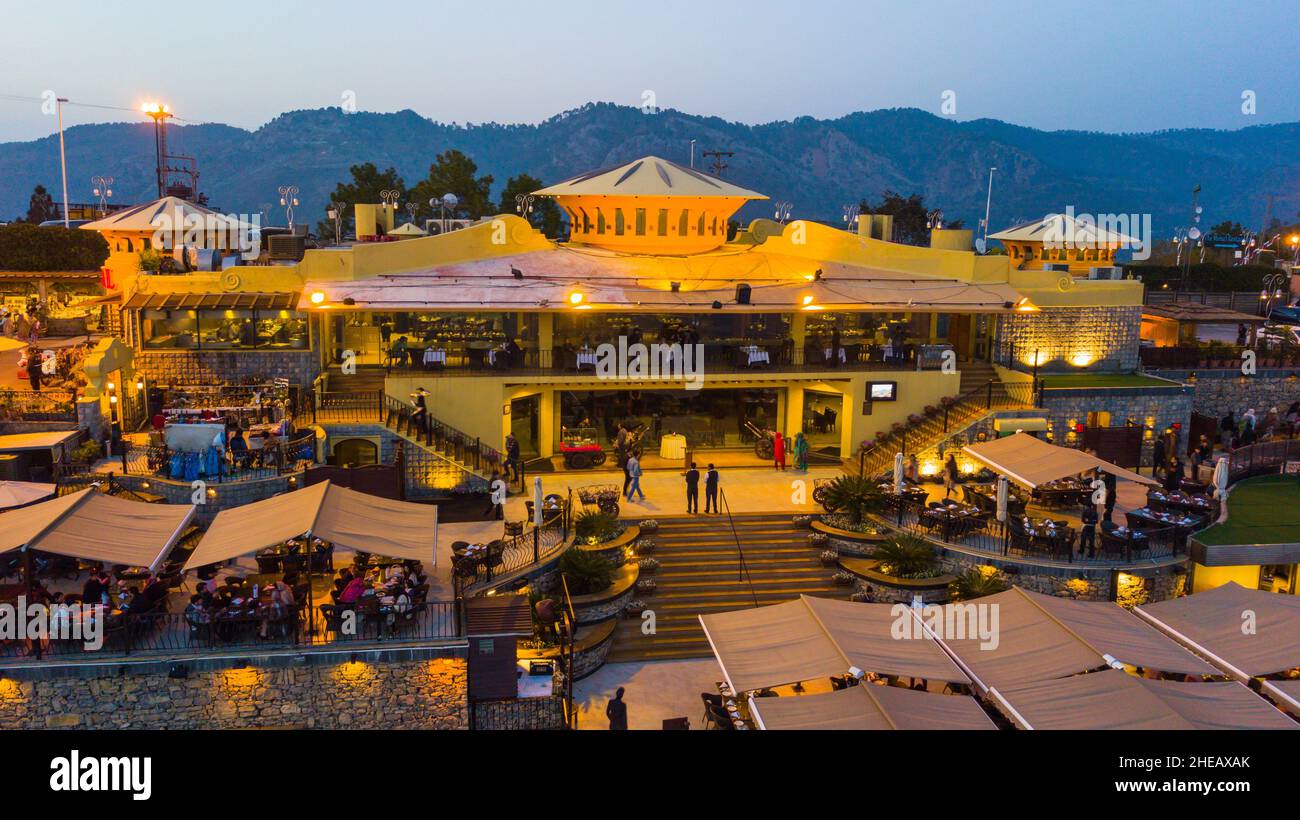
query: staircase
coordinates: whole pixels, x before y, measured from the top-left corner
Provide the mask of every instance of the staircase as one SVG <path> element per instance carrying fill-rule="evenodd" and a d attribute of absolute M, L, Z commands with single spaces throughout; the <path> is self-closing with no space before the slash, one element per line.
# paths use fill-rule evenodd
<path fill-rule="evenodd" d="M 656 635 L 643 635 L 641 618 L 621 619 L 616 627 L 615 641 L 607 662 L 612 663 L 711 657 L 712 652 L 697 616 L 792 601 L 802 595 L 847 599 L 853 588 L 836 586 L 831 579 L 836 569 L 820 565 L 820 551 L 807 545 L 808 530 L 794 528 L 790 515 L 748 515 L 734 517 L 748 572 L 747 580 L 740 581 L 735 538 L 725 515 L 660 520 L 659 531 L 652 536 L 657 546 L 653 555 L 662 563 L 654 576 L 658 586 L 653 595 L 642 598 L 656 617 Z"/>
<path fill-rule="evenodd" d="M 961 378 L 961 398 L 945 413 L 941 411 L 916 425 L 909 425 L 904 434 L 892 433 L 869 452 L 863 462 L 863 472 L 867 475 L 878 475 L 893 468 L 895 455 L 902 451 L 911 454 L 922 454 L 980 421 L 993 412 L 1010 409 L 1022 409 L 1030 406 L 1030 390 L 1028 385 L 1014 385 L 1010 388 L 999 378 L 992 366 L 985 362 L 962 363 Z"/>

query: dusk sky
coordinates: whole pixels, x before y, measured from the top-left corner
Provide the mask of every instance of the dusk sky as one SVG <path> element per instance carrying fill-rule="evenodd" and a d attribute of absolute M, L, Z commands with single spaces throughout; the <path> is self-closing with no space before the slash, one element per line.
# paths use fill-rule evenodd
<path fill-rule="evenodd" d="M 167 102 L 184 122 L 222 122 L 253 129 L 285 110 L 338 106 L 351 91 L 360 110 L 388 112 L 408 108 L 434 120 L 461 122 L 534 122 L 593 100 L 641 106 L 643 92 L 653 91 L 659 106 L 750 123 L 903 106 L 940 113 L 945 91 L 955 92 L 956 119 L 996 118 L 1037 128 L 1136 131 L 1189 127 L 1233 128 L 1300 119 L 1295 1 L 1261 0 L 1246 14 L 1223 2 L 835 2 L 831 0 L 716 2 L 694 0 L 453 3 L 401 0 L 373 4 L 285 1 L 164 4 L 88 2 L 9 4 L 0 39 L 0 141 L 34 139 L 56 130 L 38 101 L 47 89 L 76 102 L 65 110 L 65 124 L 135 120 L 140 103 L 153 97 Z M 1257 114 L 1242 114 L 1242 95 L 1255 94 Z"/>

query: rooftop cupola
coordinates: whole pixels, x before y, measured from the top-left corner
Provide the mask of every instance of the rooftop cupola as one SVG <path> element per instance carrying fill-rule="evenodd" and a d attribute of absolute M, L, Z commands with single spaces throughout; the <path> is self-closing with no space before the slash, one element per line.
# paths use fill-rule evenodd
<path fill-rule="evenodd" d="M 656 157 L 647 157 L 616 168 L 588 173 L 537 191 L 535 195 L 553 197 L 570 217 L 572 242 L 627 253 L 655 255 L 691 255 L 715 249 L 726 243 L 729 219 L 748 201 L 768 199 L 763 195 L 735 186 L 717 177 Z"/>

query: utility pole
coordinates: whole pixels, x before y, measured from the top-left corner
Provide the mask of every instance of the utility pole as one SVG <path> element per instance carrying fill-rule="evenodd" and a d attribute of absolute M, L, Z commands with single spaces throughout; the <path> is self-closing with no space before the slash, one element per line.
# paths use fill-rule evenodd
<path fill-rule="evenodd" d="M 997 171 L 997 167 L 991 167 L 989 174 L 988 190 L 986 202 L 986 211 L 983 223 L 983 235 L 981 253 L 987 253 L 987 243 L 989 231 L 989 225 L 991 214 L 991 197 L 994 173 Z"/>
<path fill-rule="evenodd" d="M 715 176 L 721 177 L 723 171 L 730 167 L 725 161 L 734 156 L 736 152 L 714 150 L 716 151 L 702 151 L 702 155 L 706 160 L 712 157 L 713 161 L 712 170 Z"/>
<path fill-rule="evenodd" d="M 62 114 L 62 106 L 69 100 L 60 97 L 55 99 L 57 107 L 61 165 L 62 170 L 63 212 L 63 221 L 65 229 L 69 227 L 67 173 Z"/>
<path fill-rule="evenodd" d="M 695 164 L 696 148 L 697 140 L 693 138 L 690 142 L 690 168 L 695 169 Z"/>

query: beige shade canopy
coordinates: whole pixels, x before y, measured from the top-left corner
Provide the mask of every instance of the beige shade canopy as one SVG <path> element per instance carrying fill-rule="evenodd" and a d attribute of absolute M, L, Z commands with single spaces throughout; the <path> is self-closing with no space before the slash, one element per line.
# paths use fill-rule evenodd
<path fill-rule="evenodd" d="M 946 656 L 932 639 L 897 640 L 891 637 L 891 625 L 896 619 L 890 605 L 828 601 L 804 596 L 799 600 L 772 606 L 699 617 L 727 680 L 738 693 L 847 674 L 852 667 L 868 672 L 964 683 L 970 681 Z"/>
<path fill-rule="evenodd" d="M 973 698 L 916 691 L 899 687 L 863 684 L 842 690 L 820 694 L 773 698 L 755 698 L 751 700 L 751 710 L 765 730 L 995 730 L 996 726 Z"/>
<path fill-rule="evenodd" d="M 1022 594 L 1098 651 L 1128 665 L 1162 672 L 1197 675 L 1221 675 L 1220 671 L 1124 608 L 1108 602 L 1092 602 L 1061 598 L 1020 590 Z"/>
<path fill-rule="evenodd" d="M 0 481 L 0 509 L 24 506 L 49 497 L 55 494 L 57 487 L 53 484 L 12 481 Z"/>
<path fill-rule="evenodd" d="M 1300 679 L 1280 681 L 1263 681 L 1263 691 L 1293 714 L 1300 716 Z"/>
<path fill-rule="evenodd" d="M 605 196 L 624 197 L 633 196 L 730 198 L 752 200 L 768 199 L 765 195 L 733 185 L 716 176 L 657 157 L 648 156 L 617 167 L 588 172 L 534 192 L 534 196 L 564 197 L 587 196 Z"/>
<path fill-rule="evenodd" d="M 296 491 L 220 512 L 186 564 L 187 570 L 248 555 L 309 533 L 342 548 L 402 559 L 435 562 L 437 507 L 379 498 L 334 485 L 327 481 Z"/>
<path fill-rule="evenodd" d="M 1033 682 L 999 689 L 996 694 L 1021 727 L 1043 730 L 1090 730 L 1297 729 L 1296 724 L 1240 683 L 1185 683 L 1140 679 L 1116 669 L 1057 680 Z"/>
<path fill-rule="evenodd" d="M 0 515 L 0 552 L 25 547 L 30 549 L 93 561 L 155 569 L 180 538 L 195 512 L 195 507 L 186 505 L 149 504 L 124 500 L 89 489 Z"/>
<path fill-rule="evenodd" d="M 1121 479 L 1148 485 L 1158 485 L 1156 481 L 1125 469 L 1078 450 L 1055 446 L 1024 433 L 1019 433 L 1005 438 L 964 447 L 963 451 L 977 461 L 1022 486 L 1032 489 L 1052 481 L 1083 473 L 1098 468 Z"/>
<path fill-rule="evenodd" d="M 1135 611 L 1158 628 L 1239 678 L 1274 674 L 1300 666 L 1300 598 L 1245 588 L 1231 581 L 1226 585 L 1190 596 L 1142 606 Z"/>

